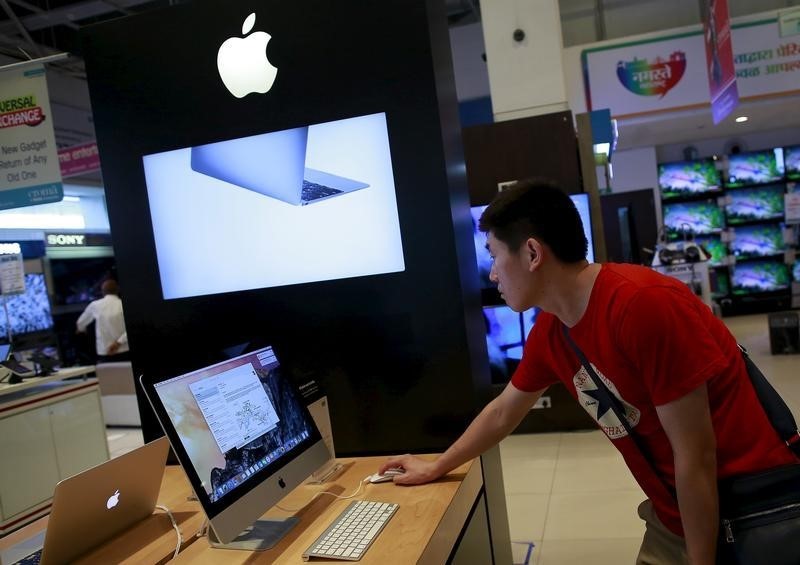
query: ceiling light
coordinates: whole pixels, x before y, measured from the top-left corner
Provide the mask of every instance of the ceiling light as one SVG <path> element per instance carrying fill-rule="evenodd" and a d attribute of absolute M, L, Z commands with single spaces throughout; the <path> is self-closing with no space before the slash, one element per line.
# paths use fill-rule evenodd
<path fill-rule="evenodd" d="M 742 123 L 748 121 L 749 118 L 746 116 L 740 116 L 735 119 L 735 121 L 738 123 Z"/>

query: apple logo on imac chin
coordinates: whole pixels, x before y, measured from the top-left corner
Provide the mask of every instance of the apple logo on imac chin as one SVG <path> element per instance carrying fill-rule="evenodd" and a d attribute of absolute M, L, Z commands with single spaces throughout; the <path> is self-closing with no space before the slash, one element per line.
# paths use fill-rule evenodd
<path fill-rule="evenodd" d="M 224 41 L 218 50 L 217 63 L 220 76 L 227 89 L 237 98 L 241 98 L 251 93 L 265 93 L 270 90 L 276 78 L 277 68 L 270 63 L 267 57 L 266 49 L 271 36 L 265 32 L 261 31 L 247 35 L 255 25 L 256 14 L 252 13 L 243 21 L 242 32 L 243 38 L 231 37 Z"/>
<path fill-rule="evenodd" d="M 113 495 L 108 499 L 106 505 L 107 509 L 111 509 L 117 505 L 119 501 L 120 493 L 118 489 L 117 489 Z"/>

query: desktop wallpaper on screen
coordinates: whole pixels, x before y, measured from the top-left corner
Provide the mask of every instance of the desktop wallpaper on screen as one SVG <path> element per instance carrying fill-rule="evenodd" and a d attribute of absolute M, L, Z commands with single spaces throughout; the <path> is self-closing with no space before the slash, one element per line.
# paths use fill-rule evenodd
<path fill-rule="evenodd" d="M 794 263 L 792 272 L 793 280 L 797 282 L 800 282 L 800 261 L 798 261 Z"/>
<path fill-rule="evenodd" d="M 733 294 L 738 295 L 743 295 L 787 289 L 790 283 L 790 276 L 788 266 L 782 261 L 755 261 L 743 263 L 737 263 L 733 270 L 732 282 Z"/>
<path fill-rule="evenodd" d="M 398 272 L 405 268 L 385 113 L 380 113 L 143 156 L 143 162 L 163 296 L 170 299 Z"/>
<path fill-rule="evenodd" d="M 51 329 L 54 324 L 52 319 L 50 303 L 46 288 L 45 275 L 41 273 L 29 273 L 24 275 L 26 291 L 22 294 L 5 296 L 8 320 L 5 313 L 0 310 L 0 335 L 6 337 L 9 325 L 13 335 L 23 334 Z"/>
<path fill-rule="evenodd" d="M 659 183 L 662 199 L 666 200 L 694 195 L 721 191 L 721 179 L 714 160 L 710 159 L 658 164 Z"/>
<path fill-rule="evenodd" d="M 664 224 L 670 233 L 689 233 L 697 235 L 702 235 L 722 232 L 724 225 L 724 220 L 722 211 L 714 200 L 694 202 L 663 204 Z"/>
<path fill-rule="evenodd" d="M 306 419 L 292 388 L 280 374 L 282 369 L 270 352 L 266 359 L 263 352 L 256 352 L 158 384 L 155 389 L 212 503 L 246 480 L 255 472 L 281 457 L 312 432 L 312 425 Z M 231 423 L 226 419 L 234 412 L 237 420 Z"/>
<path fill-rule="evenodd" d="M 788 147 L 784 149 L 784 160 L 786 176 L 789 180 L 800 181 L 800 145 L 796 146 Z"/>
<path fill-rule="evenodd" d="M 734 190 L 727 192 L 730 200 L 725 209 L 726 216 L 728 224 L 733 225 L 756 221 L 779 219 L 784 219 L 784 189 L 780 184 L 774 186 Z"/>
<path fill-rule="evenodd" d="M 750 185 L 767 184 L 782 180 L 785 172 L 783 153 L 782 148 L 776 148 L 772 150 L 768 150 L 736 154 L 728 156 L 728 177 L 725 184 L 729 187 L 740 187 Z"/>
<path fill-rule="evenodd" d="M 763 257 L 783 253 L 785 247 L 781 223 L 760 225 L 741 226 L 735 229 L 734 237 L 730 244 L 732 253 L 740 259 Z"/>

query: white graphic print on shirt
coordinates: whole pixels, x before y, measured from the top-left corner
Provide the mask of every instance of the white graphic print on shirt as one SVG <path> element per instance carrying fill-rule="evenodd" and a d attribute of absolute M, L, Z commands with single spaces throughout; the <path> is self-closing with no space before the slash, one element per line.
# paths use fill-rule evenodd
<path fill-rule="evenodd" d="M 608 404 L 597 391 L 597 387 L 584 367 L 582 366 L 572 379 L 575 386 L 580 404 L 598 423 L 607 436 L 612 439 L 617 439 L 628 435 L 619 419 Z M 624 406 L 626 418 L 632 429 L 639 423 L 641 411 L 627 402 L 622 398 L 613 382 L 608 379 L 592 364 L 593 369 L 609 390 Z"/>

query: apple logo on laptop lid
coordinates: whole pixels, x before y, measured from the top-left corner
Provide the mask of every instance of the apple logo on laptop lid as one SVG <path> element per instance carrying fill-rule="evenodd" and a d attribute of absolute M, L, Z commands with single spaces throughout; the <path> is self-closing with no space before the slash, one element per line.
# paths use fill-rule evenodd
<path fill-rule="evenodd" d="M 251 93 L 265 93 L 270 90 L 276 78 L 277 68 L 269 62 L 266 52 L 267 45 L 271 38 L 266 32 L 260 31 L 247 35 L 253 29 L 256 18 L 256 14 L 252 13 L 243 21 L 242 32 L 243 38 L 231 37 L 224 41 L 218 50 L 217 61 L 218 71 L 225 86 L 235 97 L 241 98 Z"/>
<path fill-rule="evenodd" d="M 118 488 L 111 497 L 108 498 L 106 505 L 107 509 L 112 509 L 119 503 L 120 493 Z"/>

